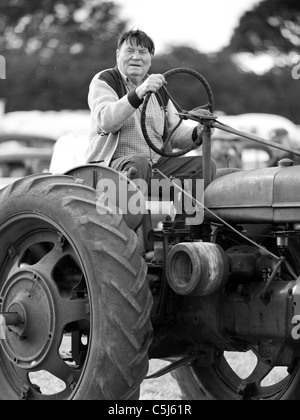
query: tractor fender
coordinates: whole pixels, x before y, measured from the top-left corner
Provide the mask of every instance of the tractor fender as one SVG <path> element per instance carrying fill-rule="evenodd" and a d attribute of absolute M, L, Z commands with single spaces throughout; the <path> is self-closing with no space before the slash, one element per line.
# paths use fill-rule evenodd
<path fill-rule="evenodd" d="M 93 188 L 99 192 L 97 203 L 99 204 L 99 210 L 103 211 L 103 207 L 108 206 L 110 211 L 113 210 L 117 214 L 122 214 L 124 220 L 129 228 L 135 231 L 139 228 L 142 223 L 145 214 L 147 213 L 145 200 L 144 196 L 136 184 L 125 175 L 117 171 L 102 164 L 95 163 L 77 167 L 68 171 L 65 175 L 71 176 L 83 183 Z M 108 191 L 103 189 L 108 186 Z"/>

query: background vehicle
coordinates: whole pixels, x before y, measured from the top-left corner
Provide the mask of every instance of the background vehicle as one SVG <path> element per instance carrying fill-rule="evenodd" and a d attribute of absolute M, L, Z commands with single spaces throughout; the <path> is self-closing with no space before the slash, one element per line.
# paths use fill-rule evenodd
<path fill-rule="evenodd" d="M 60 162 L 63 161 L 65 170 L 77 165 L 80 162 L 72 162 L 68 165 L 67 159 L 74 155 L 74 152 L 84 160 L 84 154 L 74 148 L 75 140 L 83 133 L 87 133 L 89 125 L 89 113 L 86 111 L 49 111 L 45 112 L 39 111 L 31 111 L 27 112 L 10 112 L 3 115 L 0 121 L 0 188 L 21 177 L 36 173 L 49 172 L 50 165 L 54 148 L 58 139 L 72 137 L 67 149 L 60 150 L 61 155 L 56 154 Z M 85 137 L 83 134 L 83 146 Z M 57 172 L 65 172 L 60 170 Z"/>
<path fill-rule="evenodd" d="M 205 189 L 205 204 L 197 201 L 197 210 L 205 209 L 204 222 L 195 223 L 194 215 L 186 216 L 184 222 L 167 218 L 161 229 L 151 229 L 151 215 L 144 211 L 144 197 L 127 173 L 127 177 L 99 164 L 84 165 L 69 170 L 63 175 L 35 175 L 19 180 L 0 192 L 0 271 L 0 319 L 2 326 L 8 326 L 5 339 L 0 342 L 0 376 L 1 398 L 38 400 L 57 399 L 138 399 L 140 385 L 147 373 L 149 359 L 168 359 L 172 365 L 153 376 L 159 376 L 172 371 L 186 397 L 191 399 L 286 400 L 300 398 L 299 343 L 295 321 L 300 316 L 299 211 L 299 167 L 285 159 L 277 167 L 251 171 L 225 168 L 219 171 L 215 180 L 211 180 L 211 128 L 225 129 L 235 135 L 237 131 L 221 123 L 213 113 L 214 103 L 211 88 L 203 76 L 189 69 L 176 69 L 165 74 L 167 78 L 183 72 L 197 78 L 206 89 L 208 104 L 188 112 L 177 107 L 182 120 L 188 119 L 204 124 L 203 147 L 203 165 Z M 226 358 L 227 351 L 243 353 L 251 351 L 256 357 L 256 363 L 247 377 L 239 377 Z M 192 147 L 181 152 L 155 148 L 147 132 L 146 115 L 150 93 L 145 100 L 142 115 L 142 131 L 149 146 L 162 155 L 171 157 L 192 152 Z M 49 395 L 44 392 L 38 376 L 45 371 L 61 385 Z M 116 202 L 114 207 L 106 204 L 103 180 L 116 187 Z M 121 206 L 124 191 L 128 193 L 127 202 L 139 203 L 140 212 L 124 212 Z M 285 368 L 284 375 L 272 386 L 264 382 L 276 367 Z M 268 147 L 272 144 L 249 134 L 243 134 Z M 279 150 L 290 151 L 281 145 L 273 144 Z"/>
<path fill-rule="evenodd" d="M 0 128 L 2 133 L 11 133 L 23 135 L 46 137 L 50 132 L 52 138 L 56 139 L 72 130 L 79 131 L 86 126 L 88 129 L 89 125 L 89 111 L 76 111 L 74 110 L 70 111 L 66 110 L 64 111 L 25 111 L 9 112 L 3 115 L 0 121 Z"/>
<path fill-rule="evenodd" d="M 12 133 L 0 133 L 0 188 L 1 188 L 20 178 L 39 173 L 48 172 L 52 156 L 55 139 L 47 137 L 32 135 L 28 135 Z"/>
<path fill-rule="evenodd" d="M 247 169 L 260 169 L 277 165 L 278 161 L 285 157 L 288 157 L 287 153 L 275 149 L 269 146 L 255 143 L 250 140 L 246 140 L 241 137 L 220 130 L 216 130 L 213 137 L 212 148 L 212 154 L 217 163 L 219 168 L 226 167 Z M 263 138 L 291 149 L 300 150 L 300 137 L 296 125 L 291 121 L 284 117 L 270 114 L 253 114 L 245 114 L 234 116 L 219 116 L 225 124 L 233 126 L 237 129 Z M 296 156 L 289 156 L 296 160 Z"/>

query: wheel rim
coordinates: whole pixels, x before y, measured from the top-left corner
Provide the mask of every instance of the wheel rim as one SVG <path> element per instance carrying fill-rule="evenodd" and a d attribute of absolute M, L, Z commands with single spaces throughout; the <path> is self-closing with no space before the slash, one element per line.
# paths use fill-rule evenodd
<path fill-rule="evenodd" d="M 222 353 L 217 358 L 214 367 L 217 377 L 223 382 L 224 386 L 229 388 L 236 396 L 245 399 L 256 399 L 263 400 L 278 399 L 288 391 L 295 377 L 294 373 L 289 374 L 287 369 L 281 371 L 275 372 L 276 367 L 269 365 L 264 361 L 258 357 L 257 358 L 253 368 L 245 375 L 241 377 L 241 369 L 234 366 L 230 360 L 230 354 Z M 240 357 L 240 363 L 243 365 L 248 356 Z"/>
<path fill-rule="evenodd" d="M 222 383 L 226 385 L 238 398 L 248 399 L 271 400 L 277 400 L 289 395 L 299 377 L 300 361 L 295 357 L 292 365 L 288 367 L 279 367 L 273 364 L 269 364 L 265 359 L 261 358 L 257 349 L 254 347 L 245 355 L 241 354 L 237 355 L 242 366 L 247 366 L 247 356 L 255 358 L 254 362 L 249 371 L 242 378 L 239 367 L 237 370 L 235 364 L 230 359 L 236 354 L 223 353 L 218 356 L 214 367 L 216 373 Z M 298 274 L 300 274 L 299 267 L 297 259 L 290 248 L 286 255 L 287 259 L 292 265 Z M 266 240 L 262 244 L 274 253 L 278 252 L 276 245 L 273 240 Z M 293 280 L 288 273 L 282 273 L 285 277 L 286 282 Z"/>
<path fill-rule="evenodd" d="M 240 353 L 230 353 L 220 352 L 215 354 L 214 361 L 210 368 L 200 368 L 197 361 L 193 363 L 190 367 L 186 368 L 188 376 L 178 377 L 179 383 L 184 382 L 183 387 L 183 392 L 189 396 L 191 388 L 193 389 L 192 394 L 194 399 L 198 399 L 205 398 L 211 400 L 270 400 L 293 399 L 298 398 L 300 381 L 299 373 L 300 363 L 298 359 L 295 359 L 293 364 L 288 368 L 280 368 L 269 365 L 264 361 L 258 357 L 251 367 L 245 369 L 245 365 L 249 364 L 249 355 L 255 356 L 253 351 L 249 351 L 245 356 Z"/>
<path fill-rule="evenodd" d="M 88 357 L 90 329 L 91 328 L 89 291 L 83 264 L 74 244 L 57 224 L 43 216 L 24 213 L 14 216 L 1 225 L 1 237 L 7 251 L 1 262 L 0 313 L 18 313 L 21 323 L 5 328 L 5 339 L 0 340 L 0 351 L 2 378 L 6 377 L 14 392 L 14 396 L 23 399 L 70 399 L 80 385 Z M 48 383 L 44 385 L 46 374 Z"/>
<path fill-rule="evenodd" d="M 210 369 L 200 369 L 195 362 L 190 371 L 198 389 L 204 390 L 204 394 L 216 399 L 268 400 L 295 399 L 295 395 L 299 400 L 300 372 L 300 362 L 298 352 L 294 353 L 293 361 L 290 366 L 280 367 L 270 363 L 259 355 L 258 348 L 249 346 L 247 353 L 234 353 L 219 352 L 215 354 L 213 365 Z M 298 275 L 300 275 L 299 254 L 297 245 L 291 243 L 292 247 L 287 250 L 286 255 L 287 260 Z M 262 245 L 274 253 L 278 252 L 274 239 L 262 241 Z M 282 274 L 285 281 L 289 282 L 293 280 L 289 272 L 283 270 Z M 245 369 L 249 362 L 249 357 L 252 357 L 252 365 Z M 234 359 L 239 359 L 237 363 Z"/>

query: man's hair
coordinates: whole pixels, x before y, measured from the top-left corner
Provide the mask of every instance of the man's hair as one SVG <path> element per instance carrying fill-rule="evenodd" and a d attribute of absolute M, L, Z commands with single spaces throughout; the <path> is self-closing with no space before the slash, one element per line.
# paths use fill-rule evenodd
<path fill-rule="evenodd" d="M 131 45 L 135 45 L 140 46 L 144 48 L 147 48 L 151 55 L 155 55 L 155 46 L 153 41 L 145 32 L 138 30 L 131 30 L 122 34 L 118 37 L 118 49 L 120 49 L 122 45 L 126 42 L 130 43 Z"/>

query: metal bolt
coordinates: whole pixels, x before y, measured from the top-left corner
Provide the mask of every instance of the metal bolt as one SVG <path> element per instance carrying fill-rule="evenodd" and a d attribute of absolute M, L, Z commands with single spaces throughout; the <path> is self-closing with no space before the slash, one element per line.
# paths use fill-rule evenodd
<path fill-rule="evenodd" d="M 14 247 L 12 246 L 10 246 L 8 250 L 8 254 L 10 258 L 14 258 L 15 257 L 17 253 Z"/>
<path fill-rule="evenodd" d="M 289 167 L 294 166 L 294 161 L 290 159 L 286 158 L 278 162 L 279 167 L 285 168 L 283 167 Z"/>
<path fill-rule="evenodd" d="M 62 248 L 64 247 L 66 240 L 67 239 L 63 236 L 65 235 L 59 234 L 58 237 L 58 246 Z"/>
<path fill-rule="evenodd" d="M 21 391 L 20 398 L 22 400 L 26 400 L 28 397 L 30 388 L 28 387 L 30 386 L 24 385 Z"/>

